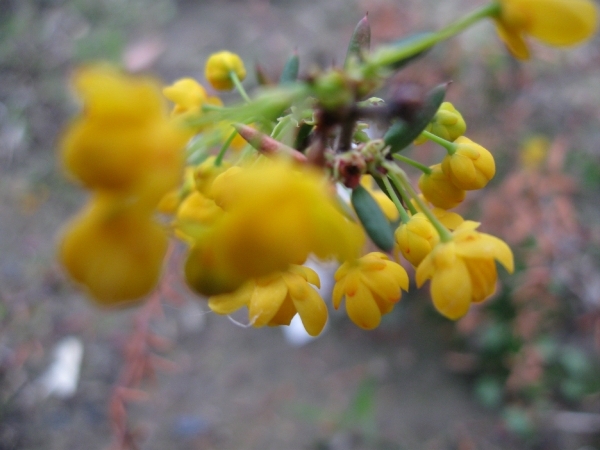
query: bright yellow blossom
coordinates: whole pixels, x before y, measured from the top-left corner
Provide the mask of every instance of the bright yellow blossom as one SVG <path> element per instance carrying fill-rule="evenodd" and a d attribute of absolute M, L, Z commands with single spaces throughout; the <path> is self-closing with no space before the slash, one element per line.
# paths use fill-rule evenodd
<path fill-rule="evenodd" d="M 463 190 L 476 190 L 485 187 L 495 174 L 495 162 L 493 156 L 488 150 L 472 141 L 465 136 L 461 136 L 453 142 L 457 147 L 455 152 L 451 155 L 447 155 L 441 163 L 442 170 L 456 187 Z"/>
<path fill-rule="evenodd" d="M 234 293 L 215 296 L 209 298 L 209 306 L 211 310 L 219 314 L 230 314 L 244 306 L 248 307 L 249 323 L 255 327 L 289 325 L 293 317 L 298 313 L 307 332 L 312 336 L 317 336 L 322 330 L 327 320 L 327 308 L 323 300 L 311 284 L 320 287 L 320 281 L 316 272 L 309 268 L 297 265 L 291 265 L 286 271 L 275 273 L 265 277 L 249 281 Z"/>
<path fill-rule="evenodd" d="M 205 74 L 206 78 L 213 87 L 218 90 L 228 90 L 232 89 L 234 85 L 231 80 L 230 73 L 235 73 L 241 82 L 246 76 L 246 70 L 240 57 L 236 54 L 226 51 L 221 51 L 210 56 L 206 63 L 205 70 Z"/>
<path fill-rule="evenodd" d="M 463 135 L 466 131 L 466 124 L 460 112 L 449 102 L 443 102 L 430 123 L 425 129 L 435 135 L 451 142 Z M 421 135 L 415 140 L 415 144 L 419 145 L 427 141 L 427 137 Z"/>
<path fill-rule="evenodd" d="M 591 0 L 500 0 L 500 12 L 496 19 L 497 30 L 500 37 L 514 56 L 520 59 L 529 59 L 529 50 L 524 37 L 529 35 L 549 45 L 556 46 L 566 46 L 576 44 L 589 38 L 595 33 L 597 26 L 597 8 Z"/>
<path fill-rule="evenodd" d="M 355 324 L 364 329 L 374 329 L 380 324 L 381 316 L 390 312 L 401 297 L 401 289 L 408 290 L 409 281 L 408 276 L 403 267 L 392 261 L 383 253 L 372 252 L 356 260 L 346 261 L 335 273 L 335 285 L 332 296 L 333 305 L 337 310 L 344 296 L 346 300 L 346 310 L 349 317 Z"/>
<path fill-rule="evenodd" d="M 74 280 L 86 286 L 91 296 L 102 305 L 121 305 L 140 298 L 151 292 L 158 280 L 167 246 L 167 236 L 163 227 L 153 221 L 148 211 L 134 208 L 117 199 L 106 197 L 96 197 L 65 229 L 59 248 L 60 261 Z"/>
<path fill-rule="evenodd" d="M 417 268 L 416 277 L 417 286 L 420 287 L 426 280 L 431 279 L 430 291 L 434 305 L 441 314 L 450 319 L 455 320 L 466 314 L 472 302 L 481 302 L 491 295 L 495 289 L 497 275 L 495 261 L 499 261 L 511 274 L 514 268 L 512 252 L 506 243 L 496 237 L 475 231 L 479 223 L 471 221 L 466 221 L 452 233 L 452 240 L 448 242 L 440 242 L 425 258 Z"/>
<path fill-rule="evenodd" d="M 414 266 L 418 266 L 421 262 L 431 251 L 439 241 L 439 234 L 426 216 L 422 213 L 418 213 L 410 217 L 408 223 L 403 223 L 397 228 L 395 232 L 396 250 L 401 252 L 404 257 Z"/>
<path fill-rule="evenodd" d="M 336 207 L 326 181 L 316 173 L 304 168 L 295 168 L 283 162 L 268 162 L 267 164 L 245 168 L 234 167 L 219 175 L 213 183 L 209 194 L 227 213 L 220 222 L 212 238 L 232 267 L 247 277 L 259 277 L 278 270 L 283 270 L 290 264 L 302 264 L 311 253 L 323 259 L 334 258 L 341 260 L 356 258 L 365 239 L 358 226 L 347 219 Z"/>
<path fill-rule="evenodd" d="M 204 87 L 195 80 L 191 78 L 183 78 L 164 88 L 162 92 L 166 98 L 172 101 L 175 105 L 171 115 L 176 116 L 186 113 L 195 113 L 199 112 L 203 104 L 207 102 L 207 95 Z"/>
<path fill-rule="evenodd" d="M 463 201 L 466 195 L 465 191 L 455 186 L 450 178 L 442 169 L 441 164 L 437 164 L 430 167 L 432 173 L 421 175 L 418 185 L 424 197 L 432 204 L 437 207 L 444 209 L 451 209 L 455 207 Z"/>
<path fill-rule="evenodd" d="M 68 172 L 89 189 L 99 189 L 136 197 L 149 204 L 157 203 L 165 193 L 177 186 L 183 170 L 184 156 L 183 149 L 189 137 L 188 133 L 168 119 L 157 84 L 151 79 L 126 76 L 114 69 L 103 67 L 93 67 L 78 71 L 74 78 L 74 84 L 84 103 L 83 114 L 71 124 L 62 138 L 61 149 L 62 162 Z"/>
<path fill-rule="evenodd" d="M 213 225 L 221 218 L 224 212 L 212 199 L 208 198 L 198 191 L 194 191 L 183 200 L 179 206 L 176 217 L 176 235 L 185 240 L 190 240 L 192 243 L 206 238 L 212 230 Z"/>

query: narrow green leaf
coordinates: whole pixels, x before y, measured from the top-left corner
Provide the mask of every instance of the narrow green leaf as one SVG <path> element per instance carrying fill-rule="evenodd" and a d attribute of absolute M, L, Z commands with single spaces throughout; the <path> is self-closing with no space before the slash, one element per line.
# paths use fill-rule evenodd
<path fill-rule="evenodd" d="M 444 99 L 447 87 L 446 83 L 434 87 L 427 95 L 422 108 L 416 114 L 415 119 L 410 122 L 398 121 L 390 127 L 384 136 L 385 143 L 391 147 L 391 152 L 395 153 L 405 148 L 409 145 L 416 139 L 432 120 L 438 110 Z"/>
<path fill-rule="evenodd" d="M 371 32 L 367 14 L 365 17 L 359 21 L 352 35 L 349 43 L 344 65 L 345 68 L 353 57 L 361 61 L 363 60 L 363 54 L 367 52 L 370 48 Z"/>
<path fill-rule="evenodd" d="M 352 190 L 351 199 L 352 204 L 365 230 L 373 242 L 381 249 L 385 251 L 391 251 L 394 245 L 394 235 L 389 223 L 383 212 L 375 200 L 367 190 L 361 184 Z"/>
<path fill-rule="evenodd" d="M 294 52 L 287 60 L 282 72 L 279 80 L 279 84 L 283 84 L 296 81 L 298 76 L 299 70 L 299 58 L 298 54 L 295 50 Z"/>

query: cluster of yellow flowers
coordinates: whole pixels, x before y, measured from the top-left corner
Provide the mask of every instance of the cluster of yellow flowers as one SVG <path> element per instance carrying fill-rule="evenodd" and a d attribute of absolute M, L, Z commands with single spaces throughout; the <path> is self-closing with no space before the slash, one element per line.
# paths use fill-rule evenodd
<path fill-rule="evenodd" d="M 67 173 L 93 193 L 89 203 L 66 228 L 60 247 L 60 259 L 72 277 L 87 287 L 91 295 L 101 302 L 122 303 L 143 296 L 152 290 L 160 273 L 167 246 L 167 232 L 153 217 L 154 208 L 165 194 L 179 184 L 184 162 L 183 148 L 189 137 L 189 132 L 168 118 L 158 85 L 153 79 L 125 77 L 113 68 L 100 66 L 82 69 L 75 74 L 73 84 L 84 105 L 83 114 L 69 125 L 62 139 L 61 158 Z"/>
<path fill-rule="evenodd" d="M 495 174 L 495 160 L 488 150 L 464 136 L 466 124 L 460 112 L 443 98 L 445 90 L 436 89 L 413 116 L 402 117 L 403 104 L 381 105 L 381 99 L 364 102 L 364 93 L 379 87 L 390 74 L 389 65 L 401 62 L 437 42 L 428 36 L 368 58 L 364 47 L 367 31 L 358 28 L 348 54 L 348 73 L 338 70 L 317 74 L 307 81 L 297 81 L 297 56 L 290 58 L 278 85 L 251 99 L 242 84 L 247 72 L 239 56 L 226 51 L 213 54 L 206 63 L 205 77 L 216 91 L 237 89 L 246 103 L 227 107 L 193 78 L 183 78 L 161 89 L 153 79 L 128 76 L 112 68 L 93 66 L 76 72 L 73 82 L 85 108 L 67 129 L 61 143 L 61 160 L 68 174 L 92 192 L 90 204 L 65 228 L 59 249 L 61 262 L 73 279 L 86 287 L 92 297 L 105 306 L 141 299 L 154 288 L 160 276 L 169 233 L 188 246 L 182 271 L 189 288 L 207 299 L 211 311 L 226 315 L 246 306 L 251 326 L 288 325 L 297 313 L 309 335 L 319 335 L 327 320 L 327 305 L 319 293 L 320 279 L 315 271 L 303 266 L 309 257 L 339 261 L 331 302 L 337 310 L 344 298 L 348 317 L 361 328 L 374 329 L 409 288 L 409 276 L 400 261 L 400 255 L 416 269 L 416 283 L 419 287 L 431 279 L 431 296 L 438 311 L 454 321 L 467 313 L 471 304 L 483 301 L 494 293 L 497 281 L 496 261 L 512 272 L 514 255 L 502 240 L 477 231 L 479 224 L 450 211 L 464 200 L 467 191 L 483 189 Z M 561 0 L 500 0 L 455 26 L 472 23 L 477 14 L 494 19 L 504 40 L 516 56 L 524 57 L 522 35 L 527 33 L 553 44 L 577 42 L 594 31 L 595 19 L 584 19 L 578 8 L 589 9 L 588 0 L 574 0 L 570 8 Z M 398 153 L 412 142 L 418 145 L 430 140 L 445 147 L 447 154 L 439 164 L 427 167 Z M 370 139 L 363 131 L 369 124 L 360 121 L 362 115 L 395 121 L 383 139 Z M 394 159 L 422 170 L 418 194 Z M 577 37 L 548 39 L 547 26 L 556 19 L 562 31 L 577 28 Z M 561 20 L 539 12 L 538 4 L 551 5 L 553 14 L 563 8 L 579 10 Z M 346 188 L 351 190 L 351 209 L 339 194 Z M 373 244 L 384 252 L 360 253 Z M 166 98 L 174 104 L 169 114 L 165 107 Z M 241 153 L 228 150 L 244 147 Z M 390 111 L 401 111 L 391 118 Z"/>

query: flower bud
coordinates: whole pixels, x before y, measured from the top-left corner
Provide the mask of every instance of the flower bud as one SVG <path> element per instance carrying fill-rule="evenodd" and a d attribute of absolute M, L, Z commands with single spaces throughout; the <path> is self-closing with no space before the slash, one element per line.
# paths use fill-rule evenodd
<path fill-rule="evenodd" d="M 241 82 L 246 78 L 246 70 L 240 57 L 236 54 L 226 51 L 221 51 L 210 56 L 206 63 L 205 70 L 205 77 L 214 88 L 218 90 L 231 90 L 234 85 L 230 77 L 230 73 L 234 72 Z"/>
<path fill-rule="evenodd" d="M 466 124 L 460 112 L 449 102 L 443 102 L 430 124 L 427 126 L 426 130 L 437 136 L 449 141 L 454 141 L 466 132 Z M 415 140 L 415 144 L 419 145 L 427 141 L 427 137 L 421 136 Z"/>
<path fill-rule="evenodd" d="M 188 112 L 194 112 L 199 111 L 202 104 L 207 103 L 207 95 L 205 89 L 195 80 L 191 78 L 184 78 L 177 81 L 171 85 L 163 88 L 163 95 L 175 104 L 172 115 L 175 116 Z"/>
<path fill-rule="evenodd" d="M 443 209 L 450 209 L 455 207 L 463 201 L 466 195 L 465 191 L 455 186 L 447 174 L 442 171 L 441 163 L 430 167 L 433 171 L 429 174 L 423 174 L 420 178 L 418 184 L 420 189 L 427 201 L 436 206 Z"/>
<path fill-rule="evenodd" d="M 409 221 L 400 225 L 395 233 L 396 247 L 409 262 L 416 268 L 424 258 L 430 253 L 432 249 L 439 241 L 439 236 L 436 230 L 427 217 L 422 213 L 417 213 L 411 217 Z"/>
<path fill-rule="evenodd" d="M 442 162 L 441 166 L 443 171 L 457 188 L 465 190 L 476 190 L 485 187 L 489 181 L 495 175 L 495 164 L 493 156 L 488 150 L 465 137 L 461 136 L 453 142 L 457 145 L 456 152 L 452 155 L 447 155 Z"/>

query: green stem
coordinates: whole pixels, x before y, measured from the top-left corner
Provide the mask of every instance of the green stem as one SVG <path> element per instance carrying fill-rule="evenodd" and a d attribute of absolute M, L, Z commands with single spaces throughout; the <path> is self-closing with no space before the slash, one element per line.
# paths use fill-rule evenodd
<path fill-rule="evenodd" d="M 429 175 L 430 175 L 432 171 L 429 167 L 422 164 L 410 158 L 409 158 L 397 153 L 395 153 L 394 155 L 393 153 L 393 158 L 406 163 Z"/>
<path fill-rule="evenodd" d="M 425 130 L 421 133 L 430 140 L 436 143 L 445 148 L 449 155 L 453 155 L 457 149 L 457 145 L 442 138 Z"/>
<path fill-rule="evenodd" d="M 395 205 L 398 210 L 402 223 L 407 223 L 410 219 L 410 218 L 405 209 L 402 205 L 396 194 L 396 193 L 387 176 L 381 178 L 387 189 L 389 195 L 391 199 Z"/>
<path fill-rule="evenodd" d="M 415 55 L 431 47 L 436 44 L 457 34 L 479 21 L 488 17 L 497 16 L 500 12 L 500 5 L 496 0 L 489 4 L 476 9 L 470 13 L 436 32 L 424 35 L 421 39 L 415 39 L 411 45 L 401 46 L 396 48 L 392 45 L 376 53 L 373 58 L 367 65 L 374 66 L 387 66 L 403 60 Z"/>
<path fill-rule="evenodd" d="M 224 156 L 230 145 L 233 140 L 238 132 L 234 130 L 229 136 L 222 146 L 218 153 L 216 159 L 215 157 L 214 166 L 216 167 L 220 166 L 224 157 Z"/>
<path fill-rule="evenodd" d="M 418 195 L 411 185 L 405 172 L 397 166 L 393 164 L 385 163 L 384 165 L 386 169 L 396 175 L 398 180 L 403 186 L 411 197 L 417 203 L 423 214 L 427 217 L 438 233 L 442 242 L 450 242 L 452 239 L 452 234 L 439 220 L 432 212 L 428 206 Z"/>
<path fill-rule="evenodd" d="M 251 100 L 237 75 L 234 71 L 230 71 L 229 76 L 231 80 L 242 97 L 247 103 L 251 103 Z"/>
<path fill-rule="evenodd" d="M 407 193 L 402 185 L 393 171 L 388 171 L 388 176 L 401 196 L 407 206 L 412 216 L 413 215 L 418 213 L 418 211 L 413 204 L 410 197 Z"/>

